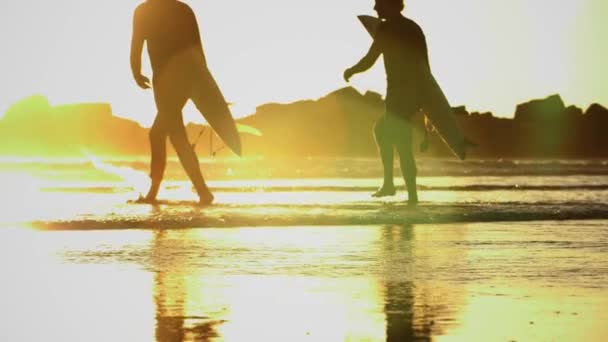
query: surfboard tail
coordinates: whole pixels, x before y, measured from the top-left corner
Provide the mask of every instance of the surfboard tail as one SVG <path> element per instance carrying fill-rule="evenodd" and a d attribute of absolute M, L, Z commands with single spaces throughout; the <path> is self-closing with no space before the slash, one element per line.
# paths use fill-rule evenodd
<path fill-rule="evenodd" d="M 238 156 L 242 156 L 242 148 L 241 139 L 228 104 L 214 78 L 208 70 L 203 70 L 196 81 L 195 92 L 192 98 L 196 106 L 214 131 L 231 150 Z"/>

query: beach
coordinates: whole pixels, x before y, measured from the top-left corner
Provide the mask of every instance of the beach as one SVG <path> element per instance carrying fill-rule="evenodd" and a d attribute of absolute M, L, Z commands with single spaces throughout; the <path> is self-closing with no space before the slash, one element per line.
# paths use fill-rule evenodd
<path fill-rule="evenodd" d="M 98 169 L 89 161 L 4 160 L 1 166 L 3 184 L 0 236 L 0 303 L 0 339 L 8 341 L 399 341 L 602 341 L 608 339 L 606 326 L 608 297 L 608 163 L 601 161 L 474 161 L 462 163 L 421 161 L 420 206 L 407 207 L 403 190 L 394 198 L 375 200 L 368 195 L 380 184 L 378 161 L 374 159 L 312 159 L 281 168 L 267 160 L 240 162 L 214 160 L 202 166 L 216 197 L 215 205 L 201 209 L 188 182 L 173 163 L 159 205 L 129 203 L 137 196 L 137 174 L 145 173 L 145 162 L 134 160 L 103 160 L 107 164 L 125 171 L 122 175 Z"/>
<path fill-rule="evenodd" d="M 561 341 L 600 341 L 606 338 L 608 262 L 605 257 L 608 247 L 607 221 L 531 223 L 493 223 L 391 226 L 212 228 L 207 229 L 79 231 L 46 232 L 25 230 L 3 230 L 1 241 L 3 280 L 1 287 L 3 340 L 106 341 L 270 341 L 402 341 L 406 340 Z"/>

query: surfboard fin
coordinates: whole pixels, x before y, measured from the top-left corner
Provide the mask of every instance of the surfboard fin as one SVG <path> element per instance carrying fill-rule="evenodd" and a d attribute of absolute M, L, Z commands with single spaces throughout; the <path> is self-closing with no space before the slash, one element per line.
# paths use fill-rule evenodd
<path fill-rule="evenodd" d="M 465 137 L 463 144 L 464 144 L 463 153 L 461 157 L 461 160 L 466 160 L 467 154 L 467 150 L 471 148 L 475 148 L 479 146 L 478 144 L 466 138 Z"/>
<path fill-rule="evenodd" d="M 468 148 L 475 148 L 479 146 L 478 144 L 466 138 L 465 139 L 465 149 Z"/>
<path fill-rule="evenodd" d="M 419 149 L 421 153 L 425 153 L 428 150 L 429 146 L 429 141 L 428 139 L 424 139 L 420 144 Z"/>

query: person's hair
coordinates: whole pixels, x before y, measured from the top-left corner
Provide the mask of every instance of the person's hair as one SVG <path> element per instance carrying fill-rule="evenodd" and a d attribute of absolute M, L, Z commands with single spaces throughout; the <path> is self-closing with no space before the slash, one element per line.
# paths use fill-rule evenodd
<path fill-rule="evenodd" d="M 376 0 L 377 3 L 381 3 L 385 5 L 389 5 L 389 6 L 398 8 L 400 12 L 401 11 L 405 8 L 405 0 Z"/>

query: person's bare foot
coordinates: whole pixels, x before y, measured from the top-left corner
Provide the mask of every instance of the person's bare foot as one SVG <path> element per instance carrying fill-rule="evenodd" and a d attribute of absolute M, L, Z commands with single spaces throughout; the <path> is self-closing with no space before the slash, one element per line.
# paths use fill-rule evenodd
<path fill-rule="evenodd" d="M 408 206 L 414 206 L 418 205 L 419 202 L 417 194 L 413 194 L 415 195 L 408 195 L 408 199 L 407 202 Z"/>
<path fill-rule="evenodd" d="M 384 186 L 382 187 L 374 193 L 373 192 L 372 197 L 378 198 L 383 197 L 393 196 L 396 194 L 396 190 L 394 186 L 392 187 L 386 186 Z"/>
<path fill-rule="evenodd" d="M 214 199 L 214 197 L 212 193 L 209 192 L 204 195 L 199 195 L 199 203 L 198 201 L 199 206 L 209 206 L 213 203 Z"/>
<path fill-rule="evenodd" d="M 157 203 L 157 199 L 149 196 L 144 197 L 140 195 L 140 196 L 136 201 L 135 199 L 134 203 L 145 204 L 153 204 Z"/>

